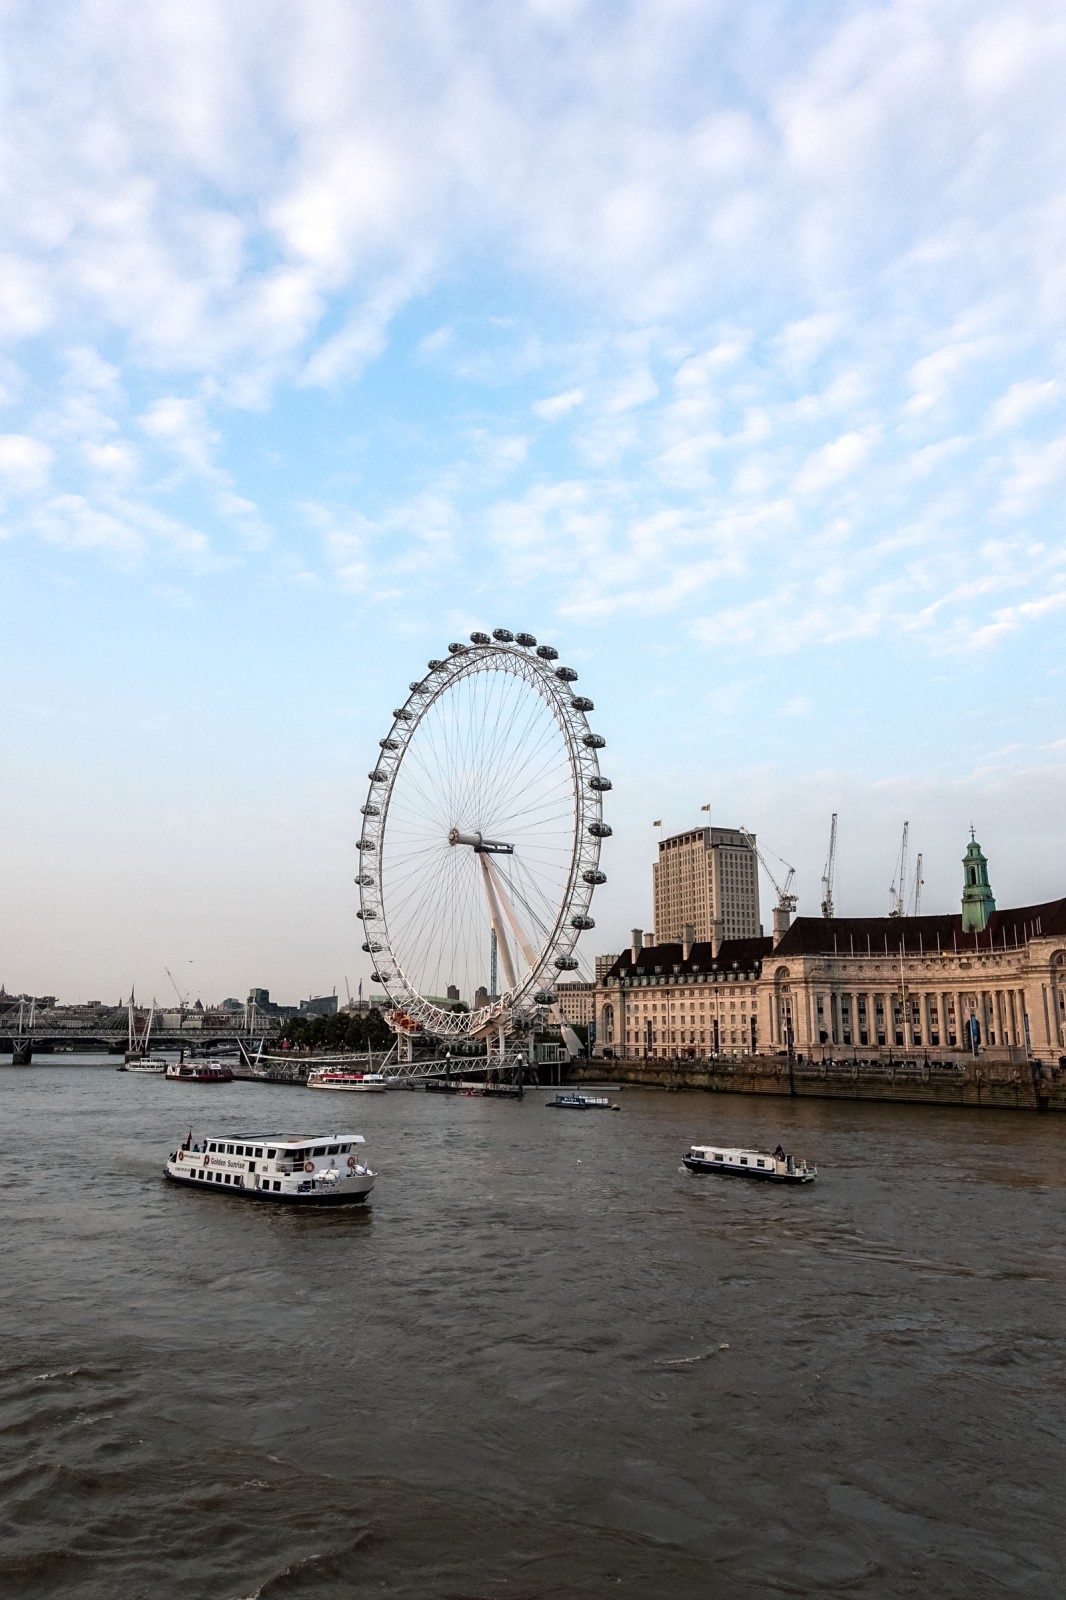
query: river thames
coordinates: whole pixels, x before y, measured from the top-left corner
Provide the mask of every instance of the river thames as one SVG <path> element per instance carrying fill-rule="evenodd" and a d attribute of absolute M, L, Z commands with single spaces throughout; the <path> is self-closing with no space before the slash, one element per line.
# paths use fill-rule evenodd
<path fill-rule="evenodd" d="M 171 1084 L 68 1061 L 1 1070 L 3 1291 L 0 1313 L 0 1591 L 6 1596 L 238 1600 L 385 1595 L 450 1600 L 585 1596 L 1060 1597 L 1066 1560 L 1066 1179 L 1061 1118 L 625 1089 L 619 1114 L 549 1114 L 543 1090 L 515 1104 L 408 1093 L 342 1097 L 277 1086 Z M 189 1130 L 321 1132 L 361 1130 L 378 1177 L 370 1209 L 297 1215 L 166 1184 L 161 1164 Z M 792 1190 L 684 1173 L 679 1161 L 689 1143 L 709 1139 L 786 1146 L 820 1165 L 816 1185 Z"/>

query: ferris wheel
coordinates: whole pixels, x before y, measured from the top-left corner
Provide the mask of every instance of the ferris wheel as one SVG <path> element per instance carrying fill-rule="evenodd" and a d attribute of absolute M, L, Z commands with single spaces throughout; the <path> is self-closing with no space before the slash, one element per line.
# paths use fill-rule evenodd
<path fill-rule="evenodd" d="M 396 1026 L 446 1039 L 487 1036 L 556 1003 L 555 982 L 578 967 L 575 949 L 581 933 L 595 927 L 590 908 L 594 888 L 607 880 L 599 865 L 601 842 L 613 832 L 602 818 L 602 798 L 612 785 L 599 771 L 598 753 L 606 741 L 587 724 L 594 702 L 574 690 L 579 675 L 532 635 L 500 629 L 449 645 L 446 657 L 429 661 L 427 675 L 413 683 L 384 738 L 363 809 L 358 882 L 366 951 L 374 960 L 373 978 L 389 994 Z"/>

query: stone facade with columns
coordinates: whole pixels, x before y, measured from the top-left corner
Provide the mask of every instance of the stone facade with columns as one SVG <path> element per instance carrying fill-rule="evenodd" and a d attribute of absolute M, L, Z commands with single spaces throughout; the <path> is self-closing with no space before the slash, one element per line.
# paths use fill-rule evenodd
<path fill-rule="evenodd" d="M 596 987 L 597 1046 L 619 1057 L 702 1059 L 716 1055 L 791 1054 L 809 1059 L 875 1059 L 901 1055 L 944 1060 L 980 1057 L 1008 1062 L 1038 1059 L 1054 1066 L 1066 1053 L 1066 898 L 1014 910 L 996 911 L 979 848 L 973 841 L 965 859 L 967 874 L 963 914 L 901 918 L 798 918 L 771 938 L 697 941 L 692 938 L 657 945 L 636 929 L 631 946 L 602 976 Z"/>

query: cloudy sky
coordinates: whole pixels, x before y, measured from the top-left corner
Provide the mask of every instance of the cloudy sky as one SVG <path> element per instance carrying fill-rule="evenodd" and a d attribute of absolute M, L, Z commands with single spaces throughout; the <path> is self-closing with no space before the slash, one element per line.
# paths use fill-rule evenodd
<path fill-rule="evenodd" d="M 595 948 L 611 949 L 650 914 L 651 823 L 742 822 L 796 868 L 801 910 L 816 914 L 831 811 L 839 811 L 838 909 L 884 912 L 904 818 L 925 861 L 924 909 L 954 908 L 970 821 L 988 852 L 1001 905 L 1066 893 L 1062 819 L 1066 811 L 1066 346 L 1066 16 L 1057 0 L 765 0 L 509 0 L 506 5 L 443 0 L 8 1 L 0 10 L 0 652 L 5 730 L 0 778 L 0 982 L 71 998 L 171 992 L 163 967 L 207 1000 L 262 984 L 286 1000 L 365 978 L 352 884 L 358 815 L 376 742 L 423 662 L 473 627 L 525 627 L 559 647 L 594 700 L 614 789 Z"/>

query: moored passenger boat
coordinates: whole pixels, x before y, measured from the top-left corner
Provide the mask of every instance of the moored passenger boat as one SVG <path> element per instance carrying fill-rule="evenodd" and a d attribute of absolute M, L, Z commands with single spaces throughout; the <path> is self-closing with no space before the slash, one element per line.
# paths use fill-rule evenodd
<path fill-rule="evenodd" d="M 233 1081 L 234 1075 L 229 1067 L 198 1061 L 170 1062 L 165 1065 L 165 1075 L 168 1080 L 204 1083 L 228 1083 Z"/>
<path fill-rule="evenodd" d="M 171 1153 L 164 1168 L 166 1178 L 174 1182 L 268 1203 L 316 1207 L 364 1203 L 372 1190 L 375 1176 L 356 1149 L 365 1142 L 361 1134 L 345 1133 L 311 1136 L 282 1136 L 266 1133 L 233 1134 L 192 1139 L 191 1133 L 183 1145 Z"/>
<path fill-rule="evenodd" d="M 388 1086 L 385 1076 L 381 1073 L 369 1072 L 359 1072 L 342 1068 L 319 1068 L 308 1073 L 307 1088 L 326 1089 L 362 1092 L 385 1092 Z"/>
<path fill-rule="evenodd" d="M 619 1105 L 610 1101 L 609 1097 L 589 1095 L 573 1092 L 556 1093 L 553 1100 L 546 1102 L 547 1108 L 558 1109 L 585 1110 L 620 1110 Z"/>
<path fill-rule="evenodd" d="M 723 1145 L 693 1145 L 683 1159 L 684 1167 L 695 1172 L 717 1172 L 782 1183 L 800 1184 L 813 1182 L 817 1176 L 817 1167 L 784 1151 L 780 1145 L 772 1152 L 754 1148 L 730 1148 Z"/>
<path fill-rule="evenodd" d="M 160 1076 L 166 1074 L 169 1063 L 165 1058 L 148 1056 L 127 1059 L 124 1065 L 115 1070 L 127 1072 L 138 1075 L 145 1075 Z"/>

